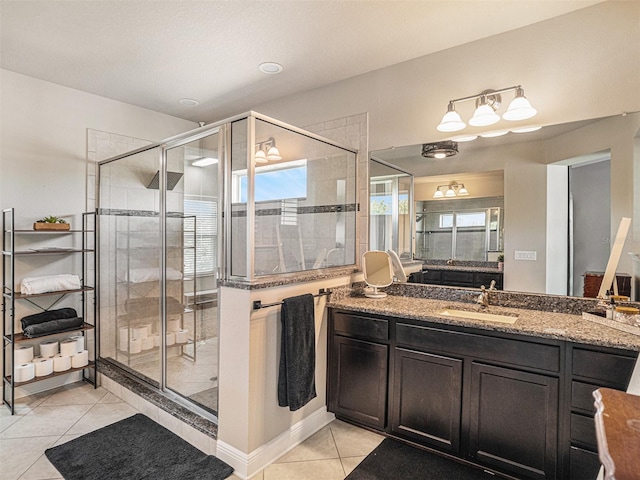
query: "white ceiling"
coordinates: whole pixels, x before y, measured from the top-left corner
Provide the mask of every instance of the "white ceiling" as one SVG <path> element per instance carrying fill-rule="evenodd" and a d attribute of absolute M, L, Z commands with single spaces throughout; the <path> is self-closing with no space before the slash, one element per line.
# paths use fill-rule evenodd
<path fill-rule="evenodd" d="M 244 111 L 266 102 L 537 22 L 595 4 L 598 0 L 532 0 L 470 1 L 447 0 L 382 1 L 366 0 L 210 0 L 206 1 L 108 0 L 60 0 L 28 1 L 0 0 L 0 66 L 5 69 L 193 121 L 213 121 Z M 258 71 L 258 65 L 267 60 L 284 65 L 284 73 L 268 76 Z M 182 97 L 194 98 L 201 103 L 196 107 L 184 107 L 177 102 Z"/>

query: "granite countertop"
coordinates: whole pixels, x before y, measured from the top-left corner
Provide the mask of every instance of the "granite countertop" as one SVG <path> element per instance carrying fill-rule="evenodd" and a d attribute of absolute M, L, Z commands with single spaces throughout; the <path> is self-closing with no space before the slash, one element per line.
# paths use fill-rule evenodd
<path fill-rule="evenodd" d="M 330 297 L 327 306 L 335 308 L 373 314 L 384 315 L 458 326 L 537 337 L 555 339 L 602 346 L 640 351 L 640 336 L 628 333 L 583 319 L 580 315 L 514 308 L 493 306 L 480 310 L 478 305 L 447 300 L 436 300 L 404 296 L 390 295 L 383 299 L 372 299 L 355 294 L 336 299 Z M 505 315 L 517 315 L 518 319 L 514 324 L 510 324 L 438 315 L 444 309 L 466 310 Z"/>
<path fill-rule="evenodd" d="M 485 267 L 476 266 L 454 265 L 425 264 L 423 264 L 423 270 L 442 270 L 455 271 L 470 272 L 493 273 L 504 273 L 496 267 L 491 267 L 483 266 Z"/>

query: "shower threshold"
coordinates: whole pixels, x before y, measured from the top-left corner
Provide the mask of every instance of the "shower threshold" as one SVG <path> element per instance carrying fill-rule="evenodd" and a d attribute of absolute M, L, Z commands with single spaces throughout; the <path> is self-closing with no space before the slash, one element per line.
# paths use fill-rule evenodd
<path fill-rule="evenodd" d="M 172 398 L 158 389 L 158 383 L 145 377 L 146 383 L 137 377 L 128 369 L 123 365 L 109 358 L 100 358 L 97 362 L 97 369 L 100 374 L 105 376 L 147 401 L 188 425 L 212 438 L 217 439 L 217 412 L 209 408 L 204 409 L 199 402 Z"/>

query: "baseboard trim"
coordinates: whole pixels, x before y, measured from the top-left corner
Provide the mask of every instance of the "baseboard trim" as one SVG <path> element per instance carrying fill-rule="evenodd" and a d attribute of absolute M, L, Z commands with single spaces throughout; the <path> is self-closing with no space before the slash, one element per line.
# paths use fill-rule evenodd
<path fill-rule="evenodd" d="M 249 453 L 243 452 L 219 439 L 217 441 L 217 449 L 216 456 L 220 459 L 233 466 L 235 470 L 234 474 L 243 479 L 248 479 L 255 474 L 298 445 L 335 419 L 335 415 L 327 411 L 326 406 L 323 406 L 269 442 Z"/>

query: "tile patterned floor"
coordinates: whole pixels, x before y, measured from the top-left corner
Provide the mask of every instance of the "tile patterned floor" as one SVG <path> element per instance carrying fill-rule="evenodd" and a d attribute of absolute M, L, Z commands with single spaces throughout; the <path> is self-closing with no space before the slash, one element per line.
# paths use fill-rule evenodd
<path fill-rule="evenodd" d="M 101 387 L 96 389 L 87 384 L 77 383 L 17 400 L 16 415 L 12 416 L 5 406 L 0 407 L 0 460 L 2 480 L 50 480 L 62 478 L 43 454 L 46 449 L 62 443 L 137 413 L 138 409 Z M 383 440 L 382 436 L 336 420 L 254 476 L 251 480 L 343 480 L 359 462 Z M 234 474 L 229 480 L 239 480 Z M 161 424 L 167 423 L 159 419 Z"/>

